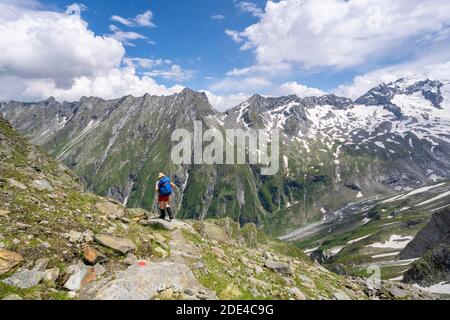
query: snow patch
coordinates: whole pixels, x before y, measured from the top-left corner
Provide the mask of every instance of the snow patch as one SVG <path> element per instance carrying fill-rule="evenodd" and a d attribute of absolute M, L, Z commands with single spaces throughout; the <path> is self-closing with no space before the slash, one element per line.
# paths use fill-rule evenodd
<path fill-rule="evenodd" d="M 401 249 L 405 248 L 407 244 L 408 244 L 413 240 L 413 236 L 408 236 L 392 235 L 389 240 L 383 243 L 374 243 L 370 245 L 366 246 L 372 248 L 386 248 Z"/>
<path fill-rule="evenodd" d="M 398 252 L 394 252 L 390 253 L 382 254 L 375 255 L 370 258 L 375 259 L 381 258 L 388 257 L 390 257 L 395 256 L 401 253 L 400 252 L 399 250 Z"/>

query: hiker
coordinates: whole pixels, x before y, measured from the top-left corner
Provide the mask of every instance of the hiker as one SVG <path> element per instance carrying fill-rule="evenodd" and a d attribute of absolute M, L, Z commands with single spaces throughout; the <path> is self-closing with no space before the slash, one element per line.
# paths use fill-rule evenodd
<path fill-rule="evenodd" d="M 165 220 L 166 210 L 169 216 L 170 220 L 174 219 L 172 210 L 170 206 L 170 197 L 175 187 L 175 185 L 171 182 L 169 177 L 166 177 L 164 173 L 159 173 L 158 178 L 156 185 L 155 191 L 158 192 L 158 203 L 160 211 L 160 218 Z"/>

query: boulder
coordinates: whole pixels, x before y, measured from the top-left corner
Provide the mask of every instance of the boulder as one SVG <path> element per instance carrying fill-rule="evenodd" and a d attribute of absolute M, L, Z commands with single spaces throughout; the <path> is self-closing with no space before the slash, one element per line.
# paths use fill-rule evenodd
<path fill-rule="evenodd" d="M 125 212 L 124 208 L 114 203 L 110 202 L 101 202 L 96 204 L 96 209 L 98 210 L 105 215 L 106 215 L 118 218 L 125 216 Z"/>
<path fill-rule="evenodd" d="M 76 243 L 81 241 L 82 237 L 82 233 L 74 230 L 71 230 L 68 235 L 70 243 Z"/>
<path fill-rule="evenodd" d="M 294 287 L 289 290 L 289 293 L 294 296 L 296 300 L 307 300 L 305 295 L 301 292 L 301 290 L 295 287 Z"/>
<path fill-rule="evenodd" d="M 45 271 L 48 265 L 50 260 L 47 258 L 41 258 L 36 261 L 34 266 L 33 269 L 35 271 L 41 271 L 41 272 Z"/>
<path fill-rule="evenodd" d="M 21 255 L 17 253 L 2 249 L 0 249 L 0 275 L 2 275 L 8 272 L 18 265 L 23 261 L 23 259 Z"/>
<path fill-rule="evenodd" d="M 168 221 L 160 219 L 149 219 L 145 220 L 142 220 L 138 223 L 144 226 L 148 226 L 156 228 L 159 228 L 170 231 L 174 230 L 176 227 L 174 224 Z"/>
<path fill-rule="evenodd" d="M 28 188 L 27 186 L 20 182 L 12 178 L 8 178 L 10 179 L 7 179 L 8 184 L 12 187 L 17 188 L 23 190 L 27 190 Z"/>
<path fill-rule="evenodd" d="M 216 241 L 220 243 L 227 243 L 231 240 L 223 228 L 214 223 L 207 222 L 203 221 L 197 221 L 194 225 L 194 229 L 198 232 L 199 232 L 201 236 L 210 240 Z"/>
<path fill-rule="evenodd" d="M 96 280 L 96 275 L 95 271 L 93 267 L 88 267 L 81 263 L 68 267 L 68 272 L 72 274 L 70 276 L 67 280 L 63 286 L 70 291 L 75 291 L 75 292 L 80 290 L 90 283 Z"/>
<path fill-rule="evenodd" d="M 176 288 L 182 292 L 186 287 L 193 291 L 207 291 L 198 282 L 190 269 L 184 264 L 180 264 L 168 262 L 152 263 L 148 261 L 138 261 L 124 271 L 118 273 L 115 279 L 100 288 L 93 298 L 96 300 L 149 300 L 158 295 L 158 289 L 163 284 L 167 287 Z M 211 299 L 215 298 L 214 294 L 209 294 L 207 298 Z"/>
<path fill-rule="evenodd" d="M 129 239 L 125 238 L 121 238 L 104 234 L 99 234 L 94 237 L 95 241 L 104 246 L 112 249 L 123 254 L 127 254 L 127 253 L 135 250 L 135 244 Z"/>
<path fill-rule="evenodd" d="M 282 262 L 278 262 L 271 260 L 266 260 L 264 266 L 278 273 L 285 275 L 292 275 L 293 273 L 293 271 L 291 267 L 288 263 Z"/>
<path fill-rule="evenodd" d="M 158 257 L 162 258 L 166 258 L 169 255 L 167 251 L 160 247 L 158 247 L 154 249 L 154 251 Z"/>
<path fill-rule="evenodd" d="M 56 282 L 60 275 L 60 272 L 59 268 L 56 267 L 51 269 L 45 270 L 43 280 L 45 282 L 52 283 Z"/>
<path fill-rule="evenodd" d="M 341 291 L 337 292 L 334 292 L 333 294 L 333 298 L 336 300 L 351 300 L 351 298 L 345 293 Z"/>
<path fill-rule="evenodd" d="M 97 276 L 99 276 L 99 277 L 104 275 L 107 271 L 105 267 L 104 267 L 99 263 L 98 263 L 94 266 L 94 270 Z"/>
<path fill-rule="evenodd" d="M 47 180 L 43 179 L 37 179 L 33 181 L 32 180 L 31 186 L 35 189 L 39 191 L 45 191 L 52 192 L 53 190 L 52 186 L 50 184 Z"/>
<path fill-rule="evenodd" d="M 302 285 L 308 288 L 312 289 L 316 289 L 316 286 L 314 281 L 310 278 L 304 275 L 299 275 L 298 277 L 301 282 Z"/>
<path fill-rule="evenodd" d="M 133 264 L 137 261 L 137 257 L 133 254 L 132 253 L 128 253 L 126 257 L 123 262 L 125 262 L 123 263 L 127 265 L 131 265 Z"/>
<path fill-rule="evenodd" d="M 89 245 L 86 245 L 83 249 L 83 257 L 86 262 L 91 265 L 94 265 L 98 263 L 102 263 L 107 261 L 107 258 L 101 253 L 94 248 Z"/>
<path fill-rule="evenodd" d="M 2 299 L 4 301 L 16 301 L 23 300 L 19 295 L 15 294 L 11 294 L 7 296 Z"/>
<path fill-rule="evenodd" d="M 136 209 L 128 209 L 127 211 L 132 220 L 139 219 L 147 218 L 146 217 L 148 213 L 148 212 L 143 209 L 138 208 Z"/>
<path fill-rule="evenodd" d="M 23 270 L 20 270 L 10 277 L 2 281 L 5 283 L 12 286 L 22 289 L 27 289 L 35 286 L 39 284 L 43 278 L 44 276 L 44 272 L 31 270 L 21 269 Z"/>

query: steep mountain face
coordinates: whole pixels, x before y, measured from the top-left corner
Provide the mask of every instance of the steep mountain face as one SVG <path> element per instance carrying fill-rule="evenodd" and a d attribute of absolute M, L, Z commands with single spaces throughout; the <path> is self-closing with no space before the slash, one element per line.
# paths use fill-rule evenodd
<path fill-rule="evenodd" d="M 354 102 L 349 99 L 330 95 L 322 97 L 301 99 L 296 96 L 265 98 L 257 95 L 224 113 L 215 113 L 204 94 L 185 90 L 179 94 L 168 97 L 125 97 L 119 100 L 106 101 L 95 98 L 84 98 L 75 103 L 57 103 L 53 99 L 35 104 L 5 103 L 0 105 L 0 109 L 18 130 L 56 156 L 77 173 L 91 190 L 101 195 L 108 195 L 131 207 L 152 208 L 154 195 L 154 176 L 160 171 L 170 172 L 179 188 L 176 199 L 180 217 L 197 218 L 228 216 L 242 223 L 253 222 L 264 225 L 269 232 L 279 235 L 300 225 L 318 220 L 349 203 L 379 195 L 394 194 L 450 177 L 450 84 L 424 79 L 403 79 L 375 88 Z M 215 128 L 222 131 L 230 128 L 280 130 L 281 140 L 280 170 L 275 176 L 262 176 L 259 166 L 243 165 L 224 166 L 206 165 L 173 166 L 170 160 L 170 135 L 175 128 L 192 129 L 194 120 L 200 120 L 205 128 Z"/>
<path fill-rule="evenodd" d="M 87 192 L 68 169 L 18 135 L 0 114 L 0 300 L 48 300 L 77 299 L 114 300 L 187 299 L 191 300 L 220 299 L 369 299 L 374 297 L 382 299 L 437 299 L 444 298 L 407 285 L 399 285 L 386 281 L 375 292 L 369 289 L 365 280 L 346 277 L 333 274 L 312 262 L 297 248 L 266 236 L 251 223 L 243 227 L 229 219 L 198 221 L 166 221 L 153 218 L 150 213 L 140 209 L 128 209 L 116 202 Z"/>
<path fill-rule="evenodd" d="M 418 233 L 414 240 L 407 245 L 402 251 L 399 256 L 402 259 L 411 259 L 420 257 L 426 253 L 426 252 L 440 244 L 450 244 L 450 208 L 447 208 L 441 211 L 434 213 L 428 225 Z"/>
<path fill-rule="evenodd" d="M 403 274 L 403 280 L 407 283 L 417 283 L 422 286 L 434 286 L 442 289 L 446 288 L 449 292 L 450 282 L 450 206 L 440 211 L 435 212 L 427 226 L 419 232 L 415 238 L 402 251 L 399 256 L 401 259 L 410 258 L 421 258 L 414 262 L 410 268 Z"/>

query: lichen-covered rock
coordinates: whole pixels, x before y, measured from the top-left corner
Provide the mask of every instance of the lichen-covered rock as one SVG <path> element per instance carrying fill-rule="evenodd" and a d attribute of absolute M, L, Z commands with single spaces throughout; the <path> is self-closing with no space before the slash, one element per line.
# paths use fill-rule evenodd
<path fill-rule="evenodd" d="M 286 275 L 292 275 L 293 273 L 293 271 L 291 267 L 288 263 L 282 262 L 278 262 L 271 260 L 266 260 L 264 264 L 264 266 L 278 273 Z"/>
<path fill-rule="evenodd" d="M 69 268 L 68 272 L 72 274 L 70 276 L 67 280 L 64 285 L 64 289 L 65 288 L 71 291 L 79 291 L 90 283 L 96 280 L 96 276 L 95 269 L 92 267 L 86 266 L 81 263 L 76 264 L 78 265 L 74 265 Z"/>
<path fill-rule="evenodd" d="M 0 275 L 2 275 L 6 273 L 12 269 L 17 266 L 23 261 L 23 257 L 20 254 L 6 250 L 2 249 L 0 249 Z"/>
<path fill-rule="evenodd" d="M 102 245 L 110 248 L 122 254 L 127 254 L 127 253 L 135 250 L 136 248 L 134 243 L 130 239 L 117 237 L 104 234 L 99 234 L 95 236 L 95 241 Z"/>
<path fill-rule="evenodd" d="M 107 258 L 101 253 L 90 245 L 86 245 L 83 249 L 83 257 L 86 262 L 91 265 L 94 265 L 98 263 L 102 263 L 107 261 Z"/>
<path fill-rule="evenodd" d="M 106 201 L 105 202 L 101 202 L 96 204 L 96 209 L 100 211 L 102 213 L 106 215 L 119 218 L 119 217 L 123 217 L 125 215 L 125 211 L 123 207 L 112 202 Z"/>
<path fill-rule="evenodd" d="M 53 188 L 47 180 L 43 179 L 37 179 L 32 181 L 31 186 L 32 187 L 37 190 L 40 191 L 45 191 L 52 192 L 53 190 Z"/>
<path fill-rule="evenodd" d="M 43 278 L 44 276 L 44 272 L 24 269 L 18 271 L 13 275 L 7 279 L 3 280 L 3 282 L 9 285 L 22 289 L 27 289 L 35 286 L 39 284 Z"/>
<path fill-rule="evenodd" d="M 154 263 L 147 261 L 138 261 L 126 270 L 118 273 L 116 279 L 108 283 L 100 288 L 93 298 L 96 300 L 149 300 L 158 294 L 158 289 L 162 284 L 168 287 L 176 288 L 178 292 L 183 292 L 185 288 L 195 291 L 203 290 L 208 291 L 200 285 L 190 270 L 186 265 L 168 262 Z M 211 293 L 209 293 L 209 298 L 213 299 L 216 297 Z"/>
<path fill-rule="evenodd" d="M 204 237 L 210 240 L 214 240 L 220 243 L 227 243 L 231 240 L 227 234 L 223 228 L 214 223 L 212 223 L 204 221 L 199 221 L 194 224 L 194 229 L 198 232 Z"/>

